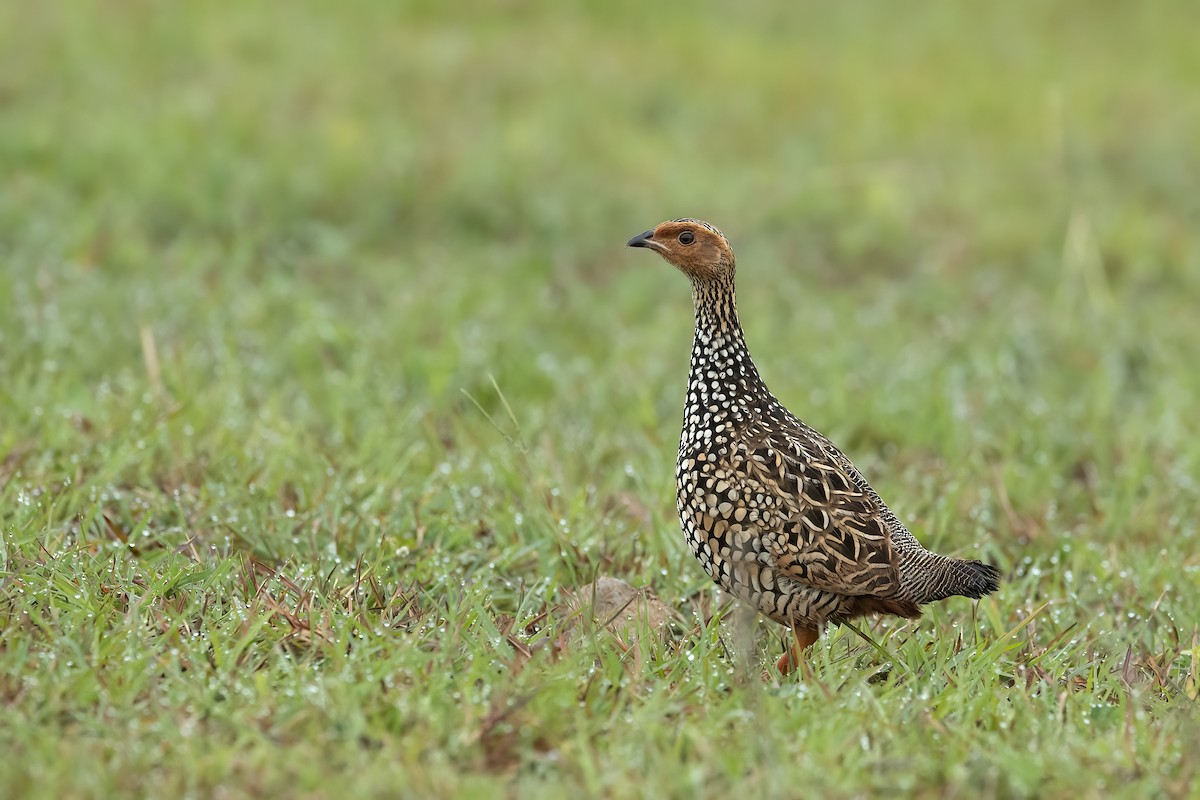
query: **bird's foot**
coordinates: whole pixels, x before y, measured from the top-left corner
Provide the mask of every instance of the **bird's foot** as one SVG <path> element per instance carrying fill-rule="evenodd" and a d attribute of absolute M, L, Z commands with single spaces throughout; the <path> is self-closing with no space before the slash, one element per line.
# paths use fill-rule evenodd
<path fill-rule="evenodd" d="M 803 663 L 803 652 L 816 641 L 819 635 L 819 630 L 807 628 L 792 628 L 795 642 L 778 660 L 776 666 L 781 675 L 787 675 L 799 668 Z"/>

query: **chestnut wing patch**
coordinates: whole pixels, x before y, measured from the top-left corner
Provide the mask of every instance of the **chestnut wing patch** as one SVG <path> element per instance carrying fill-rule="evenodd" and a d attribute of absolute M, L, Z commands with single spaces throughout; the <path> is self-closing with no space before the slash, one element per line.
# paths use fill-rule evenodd
<path fill-rule="evenodd" d="M 876 500 L 859 489 L 818 442 L 799 443 L 770 441 L 751 449 L 746 465 L 760 484 L 777 489 L 779 528 L 765 537 L 779 571 L 806 585 L 841 594 L 888 597 L 899 590 L 899 575 L 887 525 Z"/>

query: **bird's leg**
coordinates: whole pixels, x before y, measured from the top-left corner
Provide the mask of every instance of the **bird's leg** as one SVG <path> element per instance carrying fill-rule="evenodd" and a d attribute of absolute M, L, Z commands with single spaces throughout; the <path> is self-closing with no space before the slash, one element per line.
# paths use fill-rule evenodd
<path fill-rule="evenodd" d="M 800 666 L 803 651 L 817 641 L 819 634 L 817 629 L 792 627 L 795 642 L 792 647 L 785 651 L 776 664 L 781 674 L 786 675 Z"/>

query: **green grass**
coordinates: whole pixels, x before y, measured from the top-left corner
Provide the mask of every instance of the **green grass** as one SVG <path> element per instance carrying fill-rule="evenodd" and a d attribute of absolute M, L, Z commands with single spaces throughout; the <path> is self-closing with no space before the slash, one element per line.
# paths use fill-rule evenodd
<path fill-rule="evenodd" d="M 1197 797 L 1200 442 L 1198 435 L 1200 63 L 1189 3 L 933 4 L 561 4 L 98 2 L 0 4 L 0 456 L 0 792 L 5 796 L 642 796 Z M 810 677 L 758 680 L 780 649 L 781 631 L 722 606 L 683 543 L 673 511 L 673 464 L 692 320 L 686 281 L 655 258 L 622 249 L 628 236 L 680 214 L 712 219 L 738 247 L 743 321 L 762 373 L 788 406 L 841 444 L 929 547 L 996 561 L 1009 578 L 992 598 L 938 603 L 919 621 L 833 629 L 815 649 Z M 603 574 L 650 587 L 680 614 L 665 642 L 577 624 L 561 608 L 567 592 Z"/>

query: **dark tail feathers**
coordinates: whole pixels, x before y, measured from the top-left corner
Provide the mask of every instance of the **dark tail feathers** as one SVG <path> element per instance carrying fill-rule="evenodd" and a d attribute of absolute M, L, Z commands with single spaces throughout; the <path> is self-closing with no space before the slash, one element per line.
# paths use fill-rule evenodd
<path fill-rule="evenodd" d="M 998 567 L 975 560 L 956 559 L 929 553 L 923 558 L 914 559 L 912 563 L 902 565 L 902 584 L 906 584 L 906 594 L 918 603 L 934 602 L 952 596 L 962 596 L 978 599 L 997 590 L 1002 574 Z"/>
<path fill-rule="evenodd" d="M 957 563 L 963 565 L 969 573 L 969 577 L 957 593 L 964 596 L 977 599 L 997 591 L 1003 574 L 996 566 L 976 560 L 961 560 Z"/>

